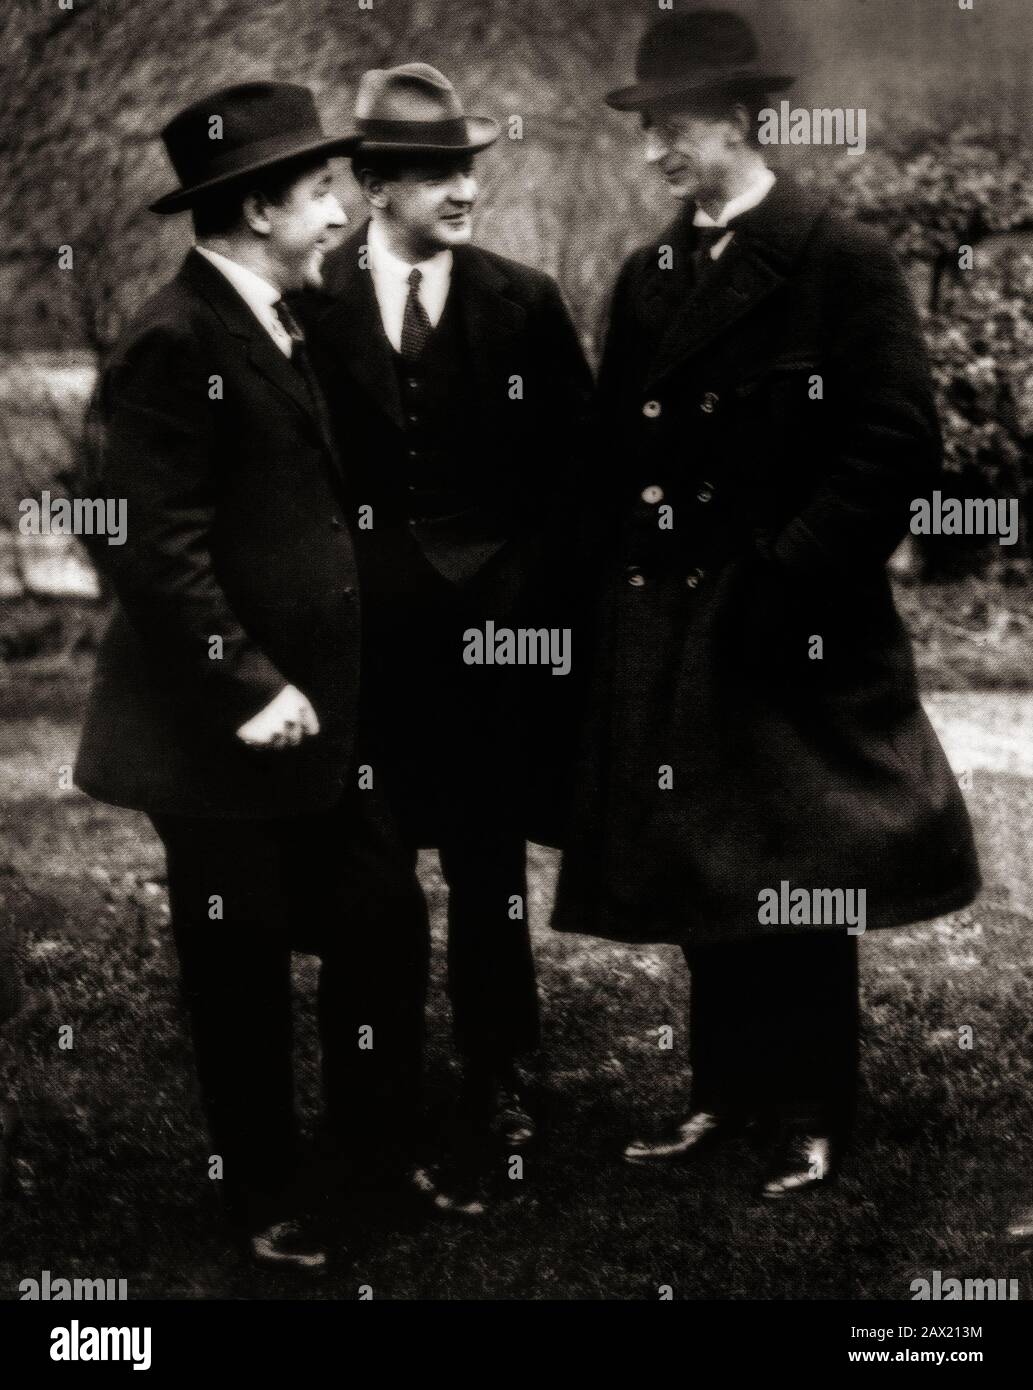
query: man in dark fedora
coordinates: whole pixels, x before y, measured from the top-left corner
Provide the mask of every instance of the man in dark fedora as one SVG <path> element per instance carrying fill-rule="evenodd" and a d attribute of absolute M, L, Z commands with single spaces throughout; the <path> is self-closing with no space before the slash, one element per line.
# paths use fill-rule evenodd
<path fill-rule="evenodd" d="M 648 158 L 684 207 L 659 239 L 630 255 L 615 286 L 599 392 L 621 527 L 605 583 L 606 643 L 592 694 L 575 808 L 577 829 L 562 866 L 554 925 L 617 940 L 679 943 L 691 972 L 691 1098 L 671 1132 L 631 1143 L 626 1161 L 655 1167 L 689 1160 L 755 1122 L 774 1139 L 760 1193 L 771 1200 L 819 1188 L 833 1177 L 855 1099 L 858 1035 L 857 937 L 867 929 L 897 926 L 957 910 L 972 900 L 980 883 L 969 820 L 952 773 L 920 704 L 909 642 L 893 603 L 885 562 L 908 531 L 911 501 L 939 485 L 940 435 L 919 326 L 900 272 L 881 236 L 840 219 L 764 162 L 757 118 L 793 78 L 761 58 L 748 24 L 729 12 L 704 10 L 662 18 L 643 37 L 634 84 L 607 97 L 612 108 L 641 114 Z"/>
<path fill-rule="evenodd" d="M 118 600 L 100 651 L 76 768 L 77 785 L 99 800 L 147 812 L 166 848 L 172 923 L 212 1143 L 195 1157 L 198 1175 L 218 1179 L 235 1229 L 255 1259 L 270 1267 L 318 1272 L 328 1263 L 323 1241 L 301 1219 L 291 1057 L 291 950 L 300 944 L 320 955 L 319 1020 L 328 1130 L 357 1163 L 401 1161 L 417 1108 L 421 1041 L 417 1024 L 426 981 L 426 915 L 379 792 L 363 787 L 366 736 L 359 698 L 359 603 L 343 466 L 300 330 L 282 297 L 319 279 L 323 257 L 347 222 L 333 192 L 328 159 L 354 150 L 353 136 L 326 136 L 307 87 L 253 81 L 213 93 L 179 113 L 162 132 L 180 186 L 153 204 L 155 213 L 191 212 L 196 241 L 175 278 L 142 307 L 113 351 L 94 400 L 102 435 L 91 492 L 127 500 L 126 544 L 96 550 Z"/>
<path fill-rule="evenodd" d="M 535 1125 L 522 1066 L 539 1043 L 538 1000 L 528 928 L 524 814 L 528 793 L 527 693 L 565 685 L 548 667 L 522 670 L 469 660 L 486 625 L 515 630 L 540 610 L 533 595 L 561 585 L 546 556 L 570 494 L 592 382 L 559 289 L 547 275 L 470 245 L 478 185 L 473 158 L 498 138 L 495 120 L 466 116 L 451 82 L 423 62 L 365 73 L 358 88 L 355 123 L 360 140 L 352 161 L 371 219 L 326 260 L 325 291 L 307 306 L 310 337 L 332 414 L 349 438 L 349 499 L 364 612 L 363 677 L 376 712 L 377 771 L 413 848 L 436 845 L 448 890 L 448 983 L 457 1047 L 462 1059 L 461 1131 L 476 1138 L 496 1135 L 508 1150 L 530 1141 Z"/>

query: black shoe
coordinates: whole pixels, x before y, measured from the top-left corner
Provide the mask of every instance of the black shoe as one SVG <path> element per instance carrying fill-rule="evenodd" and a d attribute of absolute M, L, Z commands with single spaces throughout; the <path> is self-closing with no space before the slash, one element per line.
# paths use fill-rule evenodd
<path fill-rule="evenodd" d="M 769 1200 L 779 1200 L 791 1195 L 804 1195 L 834 1183 L 838 1174 L 838 1156 L 831 1137 L 794 1126 L 786 1129 L 777 1144 L 775 1152 L 760 1190 L 760 1196 Z"/>
<path fill-rule="evenodd" d="M 443 1216 L 476 1221 L 485 1215 L 491 1203 L 477 1169 L 467 1164 L 452 1163 L 445 1168 L 420 1167 L 414 1170 L 412 1181 L 415 1187 L 434 1211 Z"/>
<path fill-rule="evenodd" d="M 696 1111 L 677 1124 L 674 1130 L 655 1140 L 636 1139 L 624 1149 L 622 1157 L 626 1163 L 642 1166 L 665 1166 L 693 1160 L 722 1142 L 740 1135 L 746 1127 L 744 1120 L 720 1116 L 708 1111 Z"/>
<path fill-rule="evenodd" d="M 459 1101 L 459 1114 L 462 1127 L 472 1136 L 492 1139 L 508 1151 L 526 1147 L 535 1139 L 537 1127 L 529 1088 L 512 1065 L 494 1071 L 468 1070 L 464 1078 Z"/>
<path fill-rule="evenodd" d="M 1016 1209 L 1011 1215 L 1005 1234 L 1005 1239 L 1009 1244 L 1024 1247 L 1033 1245 L 1033 1206 L 1026 1205 Z"/>
<path fill-rule="evenodd" d="M 325 1272 L 329 1262 L 328 1253 L 322 1242 L 298 1220 L 287 1220 L 274 1223 L 249 1235 L 248 1242 L 250 1258 L 262 1268 L 279 1272 L 320 1275 Z"/>

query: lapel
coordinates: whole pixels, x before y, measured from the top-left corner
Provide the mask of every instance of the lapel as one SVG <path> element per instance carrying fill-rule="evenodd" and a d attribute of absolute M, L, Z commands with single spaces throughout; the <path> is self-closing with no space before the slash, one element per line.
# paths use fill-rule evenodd
<path fill-rule="evenodd" d="M 826 205 L 805 195 L 790 179 L 781 174 L 766 200 L 734 220 L 735 237 L 696 292 L 680 296 L 677 306 L 670 304 L 669 294 L 659 300 L 653 291 L 654 305 L 669 304 L 672 315 L 648 373 L 648 386 L 655 386 L 686 360 L 698 354 L 786 282 L 786 278 L 796 264 L 815 225 L 824 212 Z M 673 244 L 680 242 L 687 256 L 691 233 L 680 223 L 664 237 Z M 662 279 L 666 272 L 653 269 L 650 276 Z"/>
<path fill-rule="evenodd" d="M 392 348 L 384 330 L 371 275 L 367 255 L 362 254 L 367 243 L 368 221 L 354 233 L 327 259 L 318 322 L 319 333 L 333 354 L 332 371 L 344 371 L 355 380 L 397 427 L 403 428 L 404 420 Z"/>
<path fill-rule="evenodd" d="M 498 262 L 475 247 L 460 247 L 454 253 L 452 286 L 450 292 L 457 295 L 465 339 L 470 355 L 471 369 L 481 388 L 480 399 L 487 401 L 494 399 L 498 391 L 497 362 L 513 338 L 523 330 L 526 322 L 526 310 L 508 294 L 510 279 Z"/>
<path fill-rule="evenodd" d="M 323 440 L 323 432 L 305 383 L 299 371 L 277 347 L 243 299 L 219 270 L 194 249 L 189 252 L 178 277 L 180 281 L 202 296 L 222 321 L 228 332 L 245 343 L 249 364 L 279 392 L 300 409 L 309 424 Z"/>

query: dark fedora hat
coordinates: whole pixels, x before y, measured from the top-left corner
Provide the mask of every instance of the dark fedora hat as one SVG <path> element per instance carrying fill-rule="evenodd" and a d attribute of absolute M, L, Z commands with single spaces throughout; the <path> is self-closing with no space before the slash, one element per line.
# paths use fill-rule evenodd
<path fill-rule="evenodd" d="M 675 100 L 729 91 L 777 92 L 786 89 L 794 83 L 795 77 L 769 69 L 761 62 L 756 37 L 746 19 L 728 10 L 703 9 L 663 17 L 649 28 L 640 43 L 636 59 L 636 84 L 610 92 L 605 99 L 610 107 L 624 111 L 640 110 L 655 104 L 668 104 Z"/>
<path fill-rule="evenodd" d="M 361 152 L 378 153 L 425 152 L 429 154 L 472 153 L 486 148 L 499 137 L 499 123 L 487 117 L 466 117 L 455 89 L 442 73 L 429 65 L 417 62 L 386 69 L 370 69 L 361 78 L 356 96 L 355 125 Z"/>
<path fill-rule="evenodd" d="M 219 90 L 185 108 L 164 126 L 161 136 L 181 186 L 151 204 L 150 211 L 165 214 L 178 212 L 196 205 L 210 191 L 228 187 L 249 175 L 306 156 L 345 154 L 354 150 L 358 138 L 353 134 L 329 137 L 323 131 L 312 92 L 305 86 L 263 81 L 241 84 Z"/>

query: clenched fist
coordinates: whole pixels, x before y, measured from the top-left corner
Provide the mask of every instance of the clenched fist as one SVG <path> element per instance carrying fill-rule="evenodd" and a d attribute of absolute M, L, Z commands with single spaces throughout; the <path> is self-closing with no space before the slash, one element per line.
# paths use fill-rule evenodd
<path fill-rule="evenodd" d="M 297 746 L 305 736 L 319 734 L 319 723 L 315 711 L 306 696 L 295 687 L 288 685 L 277 694 L 272 701 L 237 730 L 237 737 L 249 746 L 257 748 L 276 748 Z"/>

